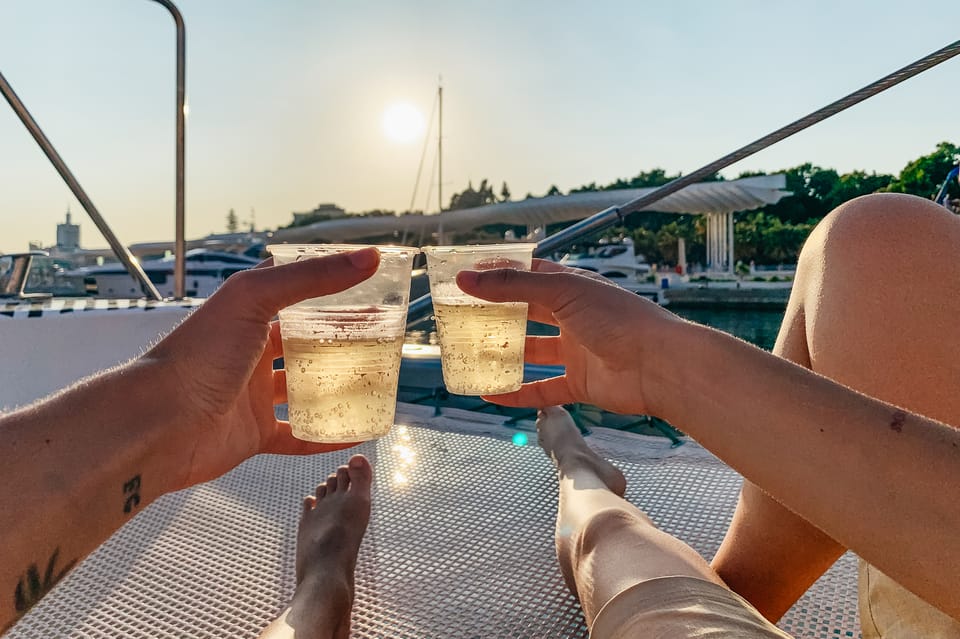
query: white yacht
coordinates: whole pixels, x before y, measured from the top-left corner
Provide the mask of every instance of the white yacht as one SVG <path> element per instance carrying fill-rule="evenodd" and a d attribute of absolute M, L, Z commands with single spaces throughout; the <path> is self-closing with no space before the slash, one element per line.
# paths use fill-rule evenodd
<path fill-rule="evenodd" d="M 192 249 L 186 252 L 185 263 L 186 283 L 185 296 L 207 298 L 232 274 L 252 267 L 259 263 L 259 258 L 241 254 L 205 249 Z M 95 297 L 113 299 L 141 297 L 142 291 L 140 285 L 121 263 L 113 263 L 108 265 L 86 267 L 74 270 L 68 274 L 82 277 L 86 285 L 86 291 Z M 140 265 L 147 276 L 164 298 L 175 298 L 174 283 L 175 260 L 173 256 L 143 261 Z"/>
<path fill-rule="evenodd" d="M 635 253 L 635 246 L 632 238 L 624 238 L 617 242 L 601 242 L 596 248 L 592 247 L 585 252 L 573 252 L 565 254 L 559 261 L 561 264 L 595 272 L 610 279 L 628 279 L 638 281 L 651 274 L 652 268 L 643 255 Z"/>

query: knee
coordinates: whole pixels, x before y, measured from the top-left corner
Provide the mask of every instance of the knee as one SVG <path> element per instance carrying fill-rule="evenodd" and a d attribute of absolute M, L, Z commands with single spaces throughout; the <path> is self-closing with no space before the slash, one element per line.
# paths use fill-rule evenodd
<path fill-rule="evenodd" d="M 610 507 L 597 511 L 575 532 L 575 545 L 578 555 L 582 558 L 595 552 L 605 544 L 615 543 L 624 535 L 633 536 L 638 526 L 651 526 L 652 524 L 638 513 L 632 512 L 619 508 Z"/>
<path fill-rule="evenodd" d="M 947 223 L 956 217 L 942 207 L 929 200 L 911 195 L 896 193 L 877 193 L 856 198 L 837 207 L 820 223 L 829 238 L 848 240 L 867 237 L 890 238 L 906 232 L 915 236 L 918 230 Z"/>
<path fill-rule="evenodd" d="M 859 267 L 887 267 L 938 253 L 937 243 L 946 251 L 953 245 L 960 232 L 960 220 L 950 212 L 930 201 L 916 196 L 893 193 L 881 193 L 858 197 L 839 206 L 821 221 L 813 231 L 801 251 L 798 268 L 802 270 L 811 268 L 836 267 L 848 264 Z"/>

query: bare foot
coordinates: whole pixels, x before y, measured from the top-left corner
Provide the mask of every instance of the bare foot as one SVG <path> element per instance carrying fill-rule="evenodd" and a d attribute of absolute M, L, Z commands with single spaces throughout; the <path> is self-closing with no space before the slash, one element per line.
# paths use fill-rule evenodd
<path fill-rule="evenodd" d="M 360 545 L 370 517 L 372 470 L 368 460 L 360 455 L 354 455 L 346 466 L 341 466 L 317 487 L 315 495 L 304 498 L 302 518 L 298 530 L 296 563 L 297 585 L 291 607 L 265 631 L 262 637 L 273 639 L 294 636 L 298 639 L 348 639 L 354 594 L 354 572 Z"/>
<path fill-rule="evenodd" d="M 537 421 L 538 443 L 553 460 L 562 478 L 581 471 L 591 472 L 605 484 L 607 488 L 619 497 L 623 497 L 626 489 L 626 481 L 621 471 L 595 453 L 586 443 L 569 413 L 560 406 L 544 408 L 539 412 Z"/>

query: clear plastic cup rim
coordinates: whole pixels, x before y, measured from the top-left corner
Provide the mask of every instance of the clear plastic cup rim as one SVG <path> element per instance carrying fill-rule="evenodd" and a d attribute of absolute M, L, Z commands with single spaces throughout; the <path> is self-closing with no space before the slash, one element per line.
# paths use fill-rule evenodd
<path fill-rule="evenodd" d="M 532 251 L 537 247 L 537 243 L 504 243 L 500 244 L 464 245 L 428 246 L 420 249 L 423 253 L 429 254 L 434 253 L 492 253 L 508 251 Z"/>
<path fill-rule="evenodd" d="M 287 254 L 293 253 L 317 251 L 321 250 L 325 252 L 343 252 L 363 249 L 373 247 L 377 248 L 381 253 L 398 254 L 408 253 L 409 254 L 418 254 L 420 249 L 413 247 L 368 244 L 272 244 L 266 246 L 266 250 L 272 255 L 276 255 L 278 251 Z"/>

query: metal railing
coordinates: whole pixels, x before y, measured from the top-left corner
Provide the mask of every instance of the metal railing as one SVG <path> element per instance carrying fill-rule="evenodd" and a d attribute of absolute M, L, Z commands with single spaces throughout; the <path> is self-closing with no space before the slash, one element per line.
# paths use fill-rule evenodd
<path fill-rule="evenodd" d="M 158 300 L 162 299 L 160 293 L 149 279 L 138 262 L 119 240 L 76 178 L 4 76 L 0 72 L 0 90 L 19 118 L 107 241 L 111 249 L 130 274 L 139 284 L 145 296 Z M 174 18 L 176 29 L 176 175 L 175 250 L 174 292 L 177 299 L 185 296 L 185 192 L 184 187 L 185 165 L 185 28 L 182 15 L 171 0 L 153 0 L 166 8 Z"/>
<path fill-rule="evenodd" d="M 176 199 L 175 222 L 175 237 L 174 296 L 179 299 L 185 297 L 185 254 L 186 250 L 185 235 L 185 110 L 185 26 L 182 15 L 176 6 L 169 0 L 153 0 L 166 8 L 174 19 L 176 31 L 176 153 L 175 186 Z"/>
<path fill-rule="evenodd" d="M 33 137 L 104 237 L 117 257 L 124 265 L 133 278 L 138 281 L 144 294 L 159 301 L 161 296 L 139 264 L 125 246 L 121 243 L 61 157 L 7 81 L 0 72 L 0 91 Z"/>

